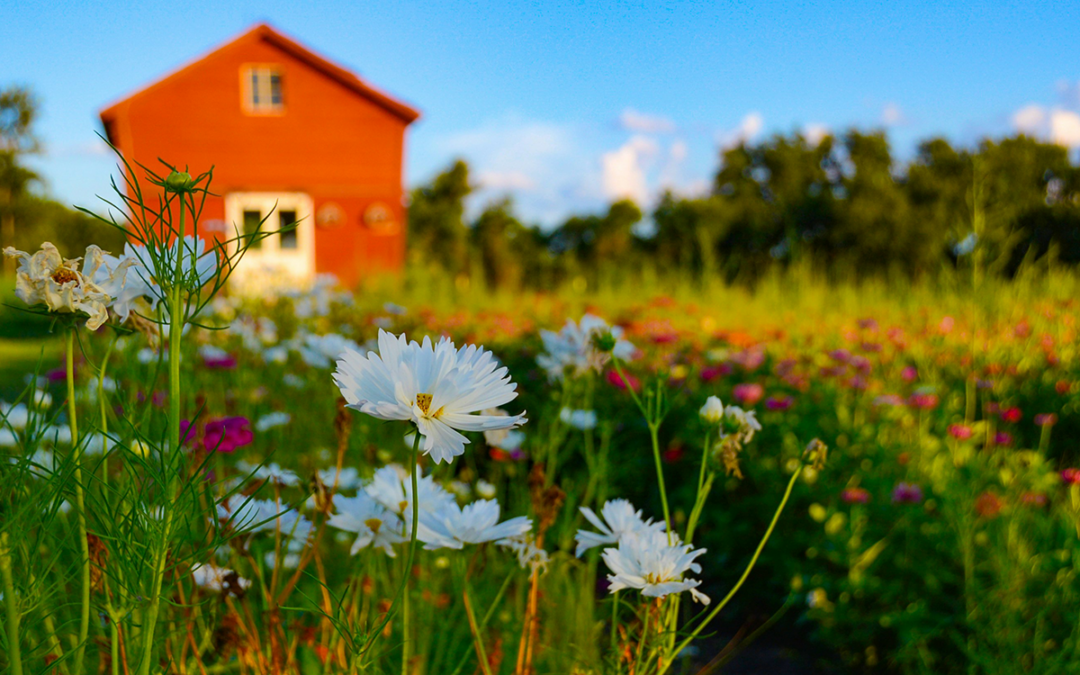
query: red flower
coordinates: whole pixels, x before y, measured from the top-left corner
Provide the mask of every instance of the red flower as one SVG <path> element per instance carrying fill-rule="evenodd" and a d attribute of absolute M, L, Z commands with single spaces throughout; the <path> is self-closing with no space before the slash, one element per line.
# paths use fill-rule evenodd
<path fill-rule="evenodd" d="M 1055 383 L 1055 391 L 1060 395 L 1066 394 L 1070 391 L 1071 387 L 1071 383 L 1065 380 L 1061 380 Z"/>
<path fill-rule="evenodd" d="M 845 488 L 841 493 L 841 499 L 846 503 L 855 503 L 864 504 L 868 502 L 870 498 L 870 495 L 868 491 L 862 488 L 856 487 L 852 487 L 850 488 Z"/>
<path fill-rule="evenodd" d="M 1000 416 L 1003 421 L 1010 423 L 1018 423 L 1022 418 L 1022 411 L 1017 407 L 1011 407 L 1001 411 Z"/>
<path fill-rule="evenodd" d="M 1074 468 L 1066 468 L 1061 473 L 1062 481 L 1070 485 L 1080 484 L 1080 469 Z"/>
<path fill-rule="evenodd" d="M 913 407 L 925 410 L 933 409 L 938 405 L 939 399 L 937 395 L 929 393 L 915 393 L 909 399 L 909 404 Z"/>
<path fill-rule="evenodd" d="M 672 445 L 663 452 L 661 456 L 664 462 L 672 463 L 681 459 L 684 454 L 684 448 L 680 445 Z"/>
<path fill-rule="evenodd" d="M 1004 502 L 994 493 L 987 491 L 978 496 L 975 502 L 975 510 L 980 517 L 991 518 L 997 516 L 1004 506 Z"/>

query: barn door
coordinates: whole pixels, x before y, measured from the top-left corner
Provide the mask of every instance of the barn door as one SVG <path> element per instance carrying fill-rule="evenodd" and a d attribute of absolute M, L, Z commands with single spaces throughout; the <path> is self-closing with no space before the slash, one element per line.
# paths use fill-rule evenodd
<path fill-rule="evenodd" d="M 262 221 L 262 232 L 275 232 L 249 249 L 234 274 L 241 283 L 260 285 L 267 284 L 301 284 L 313 281 L 315 274 L 315 239 L 312 199 L 304 193 L 280 193 L 247 192 L 226 194 L 225 203 L 227 223 L 242 232 L 252 234 Z M 293 225 L 297 226 L 288 231 L 278 232 Z"/>

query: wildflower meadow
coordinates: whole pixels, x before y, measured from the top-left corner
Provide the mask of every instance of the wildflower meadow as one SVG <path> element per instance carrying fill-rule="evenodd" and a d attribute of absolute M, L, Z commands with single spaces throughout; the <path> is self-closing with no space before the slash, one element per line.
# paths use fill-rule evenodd
<path fill-rule="evenodd" d="M 211 173 L 194 176 L 168 166 L 148 179 L 158 192 L 144 195 L 131 166 L 106 219 L 128 239 L 122 250 L 4 250 L 19 265 L 7 315 L 50 326 L 35 360 L 0 384 L 0 625 L 0 662 L 10 673 L 158 673 L 645 674 L 722 672 L 769 644 L 774 664 L 800 672 L 1067 673 L 1080 669 L 1080 481 L 1075 439 L 1080 436 L 1077 279 L 1070 273 L 1043 270 L 1009 282 L 959 273 L 933 286 L 893 280 L 833 287 L 796 268 L 750 289 L 657 281 L 596 291 L 500 294 L 421 274 L 349 290 L 323 276 L 310 288 L 287 287 L 240 293 L 228 281 L 270 226 L 224 238 L 200 237 L 201 204 L 213 186 Z"/>

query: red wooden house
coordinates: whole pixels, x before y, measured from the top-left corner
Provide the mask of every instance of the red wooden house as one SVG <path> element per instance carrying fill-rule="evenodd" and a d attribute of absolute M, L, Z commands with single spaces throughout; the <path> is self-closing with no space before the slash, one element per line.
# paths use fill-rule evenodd
<path fill-rule="evenodd" d="M 420 113 L 370 86 L 352 73 L 324 59 L 266 25 L 258 25 L 236 39 L 103 110 L 100 115 L 108 138 L 130 160 L 160 170 L 159 158 L 198 174 L 214 166 L 213 192 L 221 196 L 207 199 L 200 234 L 231 237 L 234 228 L 250 228 L 268 215 L 267 229 L 300 221 L 296 230 L 267 238 L 244 259 L 237 273 L 268 271 L 282 279 L 309 280 L 317 273 L 332 273 L 349 286 L 373 272 L 400 270 L 405 255 L 405 221 L 402 180 L 405 129 Z"/>

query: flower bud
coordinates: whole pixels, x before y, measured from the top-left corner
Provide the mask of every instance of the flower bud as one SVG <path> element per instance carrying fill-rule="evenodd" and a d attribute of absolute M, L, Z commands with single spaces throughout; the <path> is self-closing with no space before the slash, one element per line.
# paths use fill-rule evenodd
<path fill-rule="evenodd" d="M 720 423 L 723 418 L 724 408 L 720 399 L 716 396 L 709 396 L 704 404 L 699 411 L 700 416 L 707 422 L 711 424 L 715 424 Z"/>
<path fill-rule="evenodd" d="M 594 334 L 592 341 L 594 348 L 603 353 L 607 353 L 613 351 L 617 343 L 616 337 L 609 331 L 602 331 Z"/>
<path fill-rule="evenodd" d="M 178 193 L 190 192 L 194 186 L 194 181 L 189 173 L 185 172 L 180 172 L 173 170 L 165 180 L 165 187 L 167 191 Z"/>

